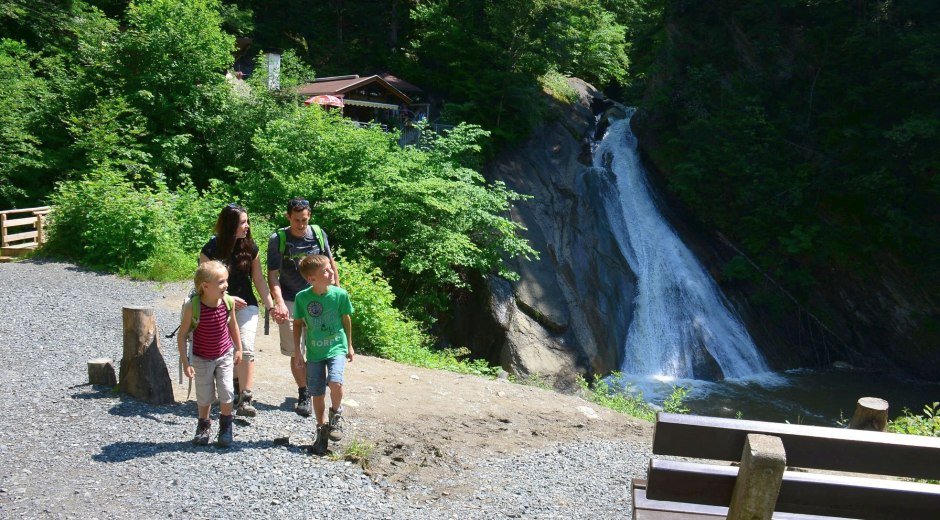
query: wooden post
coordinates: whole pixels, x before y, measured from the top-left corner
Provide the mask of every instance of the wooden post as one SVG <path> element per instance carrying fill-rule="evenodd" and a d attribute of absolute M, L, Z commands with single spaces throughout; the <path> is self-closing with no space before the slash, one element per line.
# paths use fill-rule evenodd
<path fill-rule="evenodd" d="M 0 213 L 0 247 L 7 247 L 6 234 L 7 236 L 6 223 L 7 217 L 6 213 Z"/>
<path fill-rule="evenodd" d="M 883 399 L 875 397 L 862 397 L 857 402 L 857 406 L 849 426 L 850 429 L 882 431 L 886 431 L 887 427 L 889 403 Z"/>
<path fill-rule="evenodd" d="M 731 520 L 771 520 L 781 485 L 786 464 L 786 454 L 780 437 L 748 433 L 746 440 L 738 473 L 735 483 L 727 518 Z"/>
<path fill-rule="evenodd" d="M 123 325 L 123 355 L 120 365 L 120 390 L 152 404 L 167 404 L 175 402 L 169 373 L 159 345 L 159 339 L 153 309 L 142 307 L 124 307 L 122 311 Z"/>
<path fill-rule="evenodd" d="M 98 358 L 87 361 L 89 383 L 93 385 L 103 385 L 112 387 L 117 384 L 113 360 L 109 358 Z"/>
<path fill-rule="evenodd" d="M 38 212 L 34 212 L 34 217 L 36 218 L 36 222 L 35 227 L 36 227 L 37 235 L 36 239 L 37 247 L 42 245 L 44 241 L 44 227 L 43 229 L 44 221 L 44 214 Z"/>

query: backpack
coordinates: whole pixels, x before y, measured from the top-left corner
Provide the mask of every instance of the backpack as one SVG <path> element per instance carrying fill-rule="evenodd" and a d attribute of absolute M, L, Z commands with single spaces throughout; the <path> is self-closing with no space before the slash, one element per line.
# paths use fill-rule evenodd
<path fill-rule="evenodd" d="M 189 333 L 192 333 L 198 326 L 201 308 L 199 294 L 194 294 L 190 300 L 192 308 L 192 326 Z M 223 300 L 229 314 L 231 314 L 234 308 L 234 299 L 226 293 L 223 296 Z"/>
<path fill-rule="evenodd" d="M 318 225 L 314 224 L 310 225 L 317 240 L 321 253 L 322 254 L 326 254 L 325 247 L 326 242 L 323 230 Z M 287 241 L 286 233 L 289 227 L 286 227 L 277 229 L 277 233 L 279 240 L 279 245 L 278 249 L 282 257 L 286 249 L 286 239 Z"/>

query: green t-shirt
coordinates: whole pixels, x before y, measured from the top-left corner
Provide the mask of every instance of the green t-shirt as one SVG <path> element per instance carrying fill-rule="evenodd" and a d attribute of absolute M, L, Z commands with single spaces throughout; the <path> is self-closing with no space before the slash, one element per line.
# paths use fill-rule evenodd
<path fill-rule="evenodd" d="M 347 291 L 335 286 L 329 286 L 327 292 L 322 296 L 314 293 L 311 288 L 304 289 L 296 294 L 293 315 L 295 319 L 303 319 L 306 326 L 306 336 L 307 362 L 313 362 L 322 361 L 333 357 L 346 355 L 348 339 L 342 324 L 342 316 L 354 313 Z"/>

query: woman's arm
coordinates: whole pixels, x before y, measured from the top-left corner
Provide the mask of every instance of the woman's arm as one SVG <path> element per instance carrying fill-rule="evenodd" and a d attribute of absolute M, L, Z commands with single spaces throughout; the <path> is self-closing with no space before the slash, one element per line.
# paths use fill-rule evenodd
<path fill-rule="evenodd" d="M 188 300 L 183 306 L 180 326 L 177 337 L 178 349 L 181 362 L 186 376 L 189 378 L 194 378 L 194 369 L 189 363 L 186 344 L 189 333 L 192 320 L 192 306 Z"/>
<path fill-rule="evenodd" d="M 268 285 L 265 280 L 262 273 L 260 262 L 258 255 L 255 255 L 251 267 L 251 274 L 252 280 L 262 300 L 265 309 L 270 311 L 274 306 L 274 302 L 269 289 Z"/>

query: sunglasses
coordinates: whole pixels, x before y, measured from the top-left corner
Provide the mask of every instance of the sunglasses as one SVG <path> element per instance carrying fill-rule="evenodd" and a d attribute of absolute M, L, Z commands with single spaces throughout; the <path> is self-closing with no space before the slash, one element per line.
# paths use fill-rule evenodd
<path fill-rule="evenodd" d="M 309 208 L 310 206 L 309 202 L 305 199 L 292 199 L 288 204 L 289 210 L 293 210 L 305 208 Z"/>

